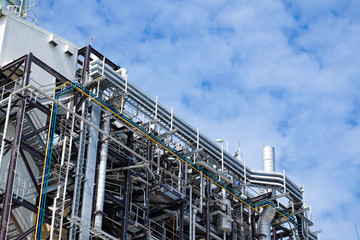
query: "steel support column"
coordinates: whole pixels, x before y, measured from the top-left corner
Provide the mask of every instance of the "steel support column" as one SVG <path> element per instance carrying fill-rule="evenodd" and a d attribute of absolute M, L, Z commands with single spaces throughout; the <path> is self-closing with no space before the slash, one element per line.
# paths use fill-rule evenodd
<path fill-rule="evenodd" d="M 27 170 L 29 174 L 34 186 L 36 189 L 38 194 L 40 195 L 40 187 L 37 182 L 36 179 L 36 178 L 33 173 L 29 163 L 22 149 L 20 149 L 20 153 Z"/>
<path fill-rule="evenodd" d="M 210 223 L 211 225 L 210 219 L 211 215 L 210 214 L 210 190 L 211 192 L 210 185 L 210 181 L 211 180 L 207 179 L 206 184 L 206 240 L 210 240 Z"/>
<path fill-rule="evenodd" d="M 181 201 L 180 206 L 179 223 L 179 240 L 183 240 L 184 238 L 184 205 L 185 205 L 184 201 Z"/>
<path fill-rule="evenodd" d="M 82 84 L 84 84 L 88 81 L 89 69 L 90 58 L 91 50 L 91 45 L 88 45 L 86 48 L 84 58 L 82 73 Z"/>
<path fill-rule="evenodd" d="M 145 207 L 146 211 L 145 213 L 144 224 L 145 228 L 143 232 L 145 237 L 146 235 L 147 236 L 150 223 L 149 215 L 150 213 L 150 204 L 149 191 L 149 187 L 150 186 L 146 185 L 145 190 L 145 201 L 146 205 Z M 149 140 L 148 145 L 147 154 L 147 158 L 149 165 L 150 169 L 151 167 L 151 161 L 153 157 L 153 145 Z M 147 169 L 146 172 L 146 181 L 149 182 L 150 180 L 150 174 Z M 147 238 L 143 238 L 145 239 Z"/>
<path fill-rule="evenodd" d="M 185 205 L 185 201 L 186 197 L 180 202 L 179 225 L 179 240 L 183 240 L 184 238 L 184 217 Z M 181 188 L 180 189 L 182 193 L 186 196 L 186 188 L 186 184 L 181 184 Z M 186 182 L 185 179 L 185 172 L 183 170 L 181 173 L 181 177 L 182 181 Z M 185 169 L 184 162 L 181 162 L 179 171 Z"/>
<path fill-rule="evenodd" d="M 234 231 L 236 224 L 234 220 L 232 223 L 232 231 L 230 233 L 230 240 L 234 240 L 236 235 L 235 233 L 234 235 Z M 231 198 L 231 207 L 234 208 L 234 198 Z M 234 211 L 232 211 L 231 214 L 232 215 L 234 214 Z M 232 217 L 234 216 L 230 216 Z"/>
<path fill-rule="evenodd" d="M 274 225 L 272 228 L 272 240 L 276 240 L 276 228 Z"/>
<path fill-rule="evenodd" d="M 25 92 L 23 92 L 23 99 L 20 101 L 17 113 L 15 130 L 14 137 L 12 142 L 10 158 L 6 187 L 4 200 L 3 205 L 2 217 L 1 222 L 0 239 L 6 239 L 8 223 L 11 209 L 11 205 L 13 194 L 13 186 L 14 182 L 16 165 L 18 157 L 20 143 L 25 110 L 26 101 L 24 97 Z M 26 56 L 25 69 L 23 77 L 23 87 L 27 86 L 29 82 L 30 76 L 31 65 L 32 57 L 31 53 Z"/>
<path fill-rule="evenodd" d="M 251 228 L 252 236 L 252 240 L 255 240 L 256 238 L 256 232 L 255 223 L 256 225 L 255 216 L 255 210 L 252 209 L 251 212 Z"/>
<path fill-rule="evenodd" d="M 124 240 L 128 240 L 127 235 L 128 221 L 130 205 L 131 184 L 131 169 L 130 169 L 126 171 L 125 194 L 124 199 L 124 205 L 123 218 L 121 226 L 121 239 Z M 127 146 L 132 149 L 133 149 L 133 134 L 134 133 L 130 132 L 127 135 Z M 133 154 L 130 152 L 128 152 L 128 166 L 132 165 L 133 161 L 132 162 Z"/>

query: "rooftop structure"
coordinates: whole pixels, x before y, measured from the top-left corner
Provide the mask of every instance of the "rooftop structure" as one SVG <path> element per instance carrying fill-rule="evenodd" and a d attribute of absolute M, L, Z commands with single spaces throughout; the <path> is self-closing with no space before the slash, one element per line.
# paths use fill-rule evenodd
<path fill-rule="evenodd" d="M 295 183 L 284 172 L 276 172 L 274 147 L 263 147 L 263 167 L 262 171 L 249 169 L 240 159 L 224 150 L 222 138 L 216 141 L 211 140 L 141 90 L 129 81 L 126 69 L 117 65 L 89 45 L 81 48 L 74 44 L 23 19 L 22 15 L 12 14 L 2 9 L 0 13 L 0 125 L 1 138 L 0 161 L 0 205 L 2 209 L 0 239 L 150 239 L 154 240 L 177 239 L 215 239 L 219 240 L 272 239 L 317 239 L 317 234 L 311 231 L 311 207 L 306 205 L 304 189 Z"/>

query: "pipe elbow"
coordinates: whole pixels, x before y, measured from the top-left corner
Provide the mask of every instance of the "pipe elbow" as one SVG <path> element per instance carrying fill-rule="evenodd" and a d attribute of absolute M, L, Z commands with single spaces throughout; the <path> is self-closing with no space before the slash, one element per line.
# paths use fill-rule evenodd
<path fill-rule="evenodd" d="M 275 213 L 276 213 L 274 209 L 270 207 L 265 207 L 261 213 L 258 223 L 259 233 L 259 240 L 270 240 L 271 238 L 271 223 L 274 217 L 275 217 Z"/>

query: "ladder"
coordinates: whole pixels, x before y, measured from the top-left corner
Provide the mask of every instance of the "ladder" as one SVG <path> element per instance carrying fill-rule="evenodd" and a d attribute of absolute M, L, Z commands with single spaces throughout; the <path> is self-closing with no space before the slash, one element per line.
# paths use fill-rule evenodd
<path fill-rule="evenodd" d="M 73 199 L 72 212 L 71 217 L 73 218 L 77 216 L 78 216 L 80 207 L 81 193 L 81 186 L 83 178 L 83 169 L 85 157 L 85 153 L 87 133 L 87 125 L 82 121 L 80 121 L 80 136 L 78 150 L 79 151 L 77 161 L 76 170 Z M 69 239 L 71 239 L 75 240 L 76 238 L 77 225 L 73 223 L 70 229 Z M 82 117 L 87 118 L 88 106 L 88 100 L 83 103 L 82 113 Z"/>
<path fill-rule="evenodd" d="M 70 200 L 66 198 L 67 185 L 70 167 L 71 163 L 70 163 L 72 148 L 73 137 L 74 133 L 73 133 L 75 117 L 73 117 L 71 122 L 67 117 L 64 128 L 65 133 L 65 137 L 64 137 L 62 153 L 60 165 L 58 167 L 58 186 L 56 196 L 54 199 L 53 208 L 53 213 L 52 217 L 51 228 L 50 239 L 61 239 L 65 204 Z M 72 127 L 69 134 L 67 128 L 69 124 Z"/>

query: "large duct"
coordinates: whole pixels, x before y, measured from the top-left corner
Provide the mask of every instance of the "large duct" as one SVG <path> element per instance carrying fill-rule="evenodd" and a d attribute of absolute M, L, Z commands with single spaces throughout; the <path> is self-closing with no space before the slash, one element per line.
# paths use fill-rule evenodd
<path fill-rule="evenodd" d="M 102 212 L 103 212 L 104 200 L 105 191 L 106 171 L 107 162 L 108 148 L 109 142 L 108 138 L 104 135 L 102 137 L 101 151 L 100 154 L 100 162 L 98 174 L 97 196 L 96 201 L 96 211 L 95 222 L 94 227 L 100 229 L 102 228 L 103 217 Z M 106 115 L 104 122 L 104 128 L 103 126 L 104 131 L 108 134 L 110 129 L 110 118 Z"/>
<path fill-rule="evenodd" d="M 264 207 L 262 212 L 261 213 L 258 223 L 259 235 L 259 240 L 271 240 L 271 223 L 275 215 L 275 211 L 273 208 L 269 207 Z M 270 146 L 265 146 L 263 149 L 263 170 L 269 172 L 274 172 L 275 170 L 274 148 Z"/>

